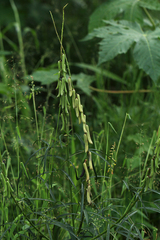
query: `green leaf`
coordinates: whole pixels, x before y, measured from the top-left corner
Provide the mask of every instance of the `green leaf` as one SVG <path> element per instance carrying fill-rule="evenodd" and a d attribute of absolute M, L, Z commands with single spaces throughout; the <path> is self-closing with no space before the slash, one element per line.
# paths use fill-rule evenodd
<path fill-rule="evenodd" d="M 79 74 L 73 74 L 72 76 L 72 80 L 77 80 L 77 85 L 75 85 L 79 88 L 85 93 L 90 96 L 91 94 L 91 89 L 89 87 L 92 82 L 96 80 L 95 77 L 96 76 L 85 75 L 87 74 L 81 73 Z"/>
<path fill-rule="evenodd" d="M 143 0 L 139 1 L 140 6 L 145 7 L 143 8 L 147 8 L 151 10 L 160 10 L 160 4 L 159 0 Z"/>
<path fill-rule="evenodd" d="M 0 55 L 6 56 L 4 55 L 10 55 L 14 53 L 11 51 L 0 51 Z"/>
<path fill-rule="evenodd" d="M 94 66 L 89 64 L 81 63 L 77 63 L 72 65 L 77 66 L 81 68 L 88 69 L 96 73 L 100 74 L 104 76 L 112 79 L 118 82 L 125 83 L 127 82 L 120 77 L 114 73 L 111 72 L 103 69 L 96 66 Z"/>
<path fill-rule="evenodd" d="M 104 62 L 108 61 L 112 59 L 119 54 L 126 53 L 133 43 L 135 41 L 132 39 L 126 39 L 126 36 L 122 35 L 118 35 L 114 38 L 111 36 L 101 41 L 100 45 L 99 60 L 98 65 L 102 64 Z"/>
<path fill-rule="evenodd" d="M 140 69 L 142 69 L 151 77 L 153 81 L 157 81 L 160 75 L 159 58 L 160 60 L 160 32 L 159 28 L 153 31 L 143 32 L 141 26 L 137 23 L 133 23 L 123 20 L 118 22 L 111 20 L 113 21 L 104 21 L 108 26 L 96 29 L 90 34 L 89 33 L 88 39 L 95 37 L 102 38 L 102 42 L 101 40 L 100 44 L 99 60 L 98 64 L 103 63 L 112 59 L 119 54 L 126 53 L 133 43 L 135 43 L 133 52 L 133 56 Z"/>
<path fill-rule="evenodd" d="M 153 39 L 153 36 L 151 35 L 143 35 L 143 36 L 140 40 L 136 45 L 134 49 L 133 55 L 135 60 L 140 68 L 144 70 L 155 82 L 157 81 L 159 76 L 160 76 L 160 51 L 159 53 L 160 45 L 160 40 L 158 39 Z"/>
<path fill-rule="evenodd" d="M 9 95 L 11 95 L 12 89 L 5 84 L 4 83 L 0 83 L 0 94 Z"/>
<path fill-rule="evenodd" d="M 119 20 L 122 15 L 123 17 L 123 19 L 128 20 L 133 22 L 138 21 L 136 22 L 142 23 L 142 20 L 143 12 L 140 6 L 140 2 L 142 1 L 132 0 L 110 0 L 110 1 L 99 6 L 93 13 L 90 18 L 89 26 L 88 28 L 89 32 L 93 31 L 93 29 L 104 26 L 104 24 L 102 20 L 109 20 L 115 18 L 119 18 Z"/>
<path fill-rule="evenodd" d="M 36 81 L 41 82 L 42 85 L 45 85 L 50 84 L 58 80 L 58 70 L 56 69 L 52 69 L 54 70 L 39 70 L 35 71 L 32 75 L 25 76 L 27 77 L 24 78 L 30 81 Z"/>

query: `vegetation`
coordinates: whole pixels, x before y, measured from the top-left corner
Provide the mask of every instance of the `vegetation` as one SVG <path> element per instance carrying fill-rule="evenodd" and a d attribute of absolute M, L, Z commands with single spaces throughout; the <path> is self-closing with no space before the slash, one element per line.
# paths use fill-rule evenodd
<path fill-rule="evenodd" d="M 132 1 L 128 0 L 95 1 L 73 0 L 69 5 L 64 1 L 58 1 L 52 5 L 49 0 L 45 3 L 31 0 L 25 5 L 19 1 L 2 2 L 3 14 L 9 17 L 0 18 L 1 29 L 0 38 L 0 167 L 0 239 L 120 239 L 151 239 L 156 240 L 160 239 L 159 224 L 160 203 L 159 199 L 160 189 L 159 181 L 160 141 L 159 81 L 160 77 L 159 62 L 160 35 L 159 0 Z M 88 34 L 86 27 L 88 23 Z"/>

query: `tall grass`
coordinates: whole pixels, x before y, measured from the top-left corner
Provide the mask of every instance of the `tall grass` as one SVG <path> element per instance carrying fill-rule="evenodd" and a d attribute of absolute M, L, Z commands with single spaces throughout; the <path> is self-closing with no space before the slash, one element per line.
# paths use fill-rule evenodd
<path fill-rule="evenodd" d="M 38 106 L 37 100 L 43 93 L 39 92 L 33 82 L 26 94 L 17 77 L 16 67 L 13 71 L 4 67 L 9 79 L 5 79 L 3 73 L 3 81 L 9 83 L 9 96 L 3 95 L 1 99 L 1 106 L 0 161 L 1 168 L 0 217 L 0 239 L 112 239 L 159 239 L 158 225 L 154 220 L 153 213 L 159 214 L 159 186 L 156 186 L 158 179 L 159 153 L 159 143 L 160 131 L 154 128 L 152 137 L 148 137 L 139 127 L 134 123 L 136 115 L 136 103 L 140 95 L 136 93 L 131 96 L 133 105 L 129 107 L 129 113 L 124 113 L 127 107 L 123 106 L 106 106 L 106 96 L 103 92 L 93 98 L 98 107 L 97 115 L 92 112 L 93 120 L 90 117 L 88 108 L 82 103 L 83 98 L 74 88 L 67 58 L 62 44 L 64 20 L 63 18 L 61 39 L 59 37 L 61 48 L 60 61 L 58 62 L 57 79 L 58 110 L 49 115 L 46 105 Z M 16 16 L 18 16 L 13 1 L 11 1 Z M 102 85 L 106 85 L 100 75 Z M 22 48 L 20 56 L 24 58 Z M 157 107 L 155 99 L 153 109 Z M 21 68 L 25 69 L 24 60 Z M 120 95 L 122 103 L 124 95 Z M 137 118 L 143 117 L 141 113 Z M 145 110 L 143 114 L 147 116 Z"/>

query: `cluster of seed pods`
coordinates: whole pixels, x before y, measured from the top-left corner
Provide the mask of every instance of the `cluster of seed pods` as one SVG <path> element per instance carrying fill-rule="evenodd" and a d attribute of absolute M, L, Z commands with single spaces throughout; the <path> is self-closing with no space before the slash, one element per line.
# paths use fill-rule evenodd
<path fill-rule="evenodd" d="M 61 131 L 66 130 L 68 125 L 68 120 L 70 105 L 68 98 L 68 95 L 73 99 L 71 100 L 73 109 L 75 109 L 75 114 L 79 121 L 79 124 L 83 124 L 84 141 L 85 145 L 85 152 L 88 153 L 89 162 L 89 166 L 90 170 L 93 170 L 92 162 L 91 153 L 89 150 L 89 143 L 93 145 L 90 134 L 89 127 L 86 122 L 86 116 L 83 111 L 83 106 L 81 103 L 80 96 L 75 90 L 72 85 L 72 82 L 71 77 L 67 77 L 66 65 L 65 63 L 66 59 L 65 58 L 65 54 L 62 54 L 62 60 L 58 62 L 58 66 L 59 70 L 58 75 L 58 82 L 57 86 L 58 92 L 57 98 L 58 96 L 60 99 L 60 105 L 62 110 L 61 115 L 62 122 L 62 126 Z M 87 166 L 86 161 L 83 163 L 83 167 L 85 171 L 86 176 L 87 188 L 87 200 L 90 205 L 91 203 L 91 197 L 90 199 L 91 193 L 91 188 L 90 183 L 89 174 Z M 68 92 L 67 89 L 67 84 L 68 86 Z"/>

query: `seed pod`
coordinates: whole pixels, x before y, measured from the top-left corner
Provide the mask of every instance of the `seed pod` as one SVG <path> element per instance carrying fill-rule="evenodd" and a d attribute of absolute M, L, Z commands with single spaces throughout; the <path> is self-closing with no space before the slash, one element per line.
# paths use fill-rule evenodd
<path fill-rule="evenodd" d="M 65 59 L 65 54 L 62 54 L 62 68 L 63 72 L 66 72 Z"/>
<path fill-rule="evenodd" d="M 63 131 L 65 127 L 65 125 L 63 113 L 61 113 L 62 126 L 61 131 Z"/>
<path fill-rule="evenodd" d="M 78 108 L 78 98 L 75 98 L 75 108 Z"/>
<path fill-rule="evenodd" d="M 87 134 L 85 132 L 84 136 L 85 150 L 86 153 L 88 150 L 88 141 Z"/>
<path fill-rule="evenodd" d="M 86 161 L 84 161 L 83 166 L 85 171 L 86 177 L 86 182 L 90 181 L 89 180 L 89 174 L 87 166 Z"/>
<path fill-rule="evenodd" d="M 71 98 L 72 94 L 72 84 L 70 76 L 68 79 L 68 83 L 69 95 Z"/>
<path fill-rule="evenodd" d="M 153 176 L 155 171 L 154 168 L 154 162 L 152 158 L 151 161 L 151 172 L 150 176 L 154 177 Z"/>
<path fill-rule="evenodd" d="M 89 166 L 90 170 L 93 170 L 92 159 L 91 152 L 89 151 L 88 155 L 89 153 Z"/>
<path fill-rule="evenodd" d="M 86 124 L 86 115 L 84 115 L 81 111 L 81 119 L 84 124 Z"/>
<path fill-rule="evenodd" d="M 91 196 L 90 198 L 91 194 L 91 191 L 90 180 L 88 181 L 87 194 L 87 201 L 90 205 L 92 203 Z"/>
<path fill-rule="evenodd" d="M 27 173 L 26 169 L 23 162 L 20 162 L 21 168 L 22 166 L 24 173 L 25 171 L 25 174 L 29 180 L 29 177 Z"/>
<path fill-rule="evenodd" d="M 61 97 L 64 93 L 65 87 L 65 78 L 63 76 L 62 80 L 61 91 Z"/>
<path fill-rule="evenodd" d="M 61 70 L 61 60 L 59 60 L 58 63 L 58 68 L 60 72 Z"/>
<path fill-rule="evenodd" d="M 58 93 L 57 97 L 59 97 L 61 94 L 61 89 L 62 81 L 60 79 L 58 82 Z"/>
<path fill-rule="evenodd" d="M 77 108 L 75 108 L 76 113 L 76 117 L 79 118 L 79 109 Z"/>
<path fill-rule="evenodd" d="M 78 98 L 76 98 L 75 101 L 75 108 L 77 119 L 79 117 L 79 113 L 78 102 Z"/>
<path fill-rule="evenodd" d="M 4 162 L 2 162 L 1 166 L 2 164 L 2 172 L 5 178 L 7 177 L 7 176 L 6 168 Z"/>
<path fill-rule="evenodd" d="M 10 192 L 10 188 L 9 183 L 10 182 L 6 181 L 7 185 L 7 195 L 9 199 L 11 195 Z"/>
<path fill-rule="evenodd" d="M 81 124 L 81 118 L 79 114 L 78 121 L 79 119 L 79 124 Z"/>
<path fill-rule="evenodd" d="M 62 95 L 61 100 L 62 109 L 66 108 L 65 107 L 65 97 L 66 96 Z"/>
<path fill-rule="evenodd" d="M 82 114 L 83 112 L 83 105 L 81 103 L 79 106 L 79 110 Z"/>
<path fill-rule="evenodd" d="M 86 125 L 87 124 L 83 123 L 83 129 L 84 133 L 87 133 Z"/>
<path fill-rule="evenodd" d="M 93 143 L 91 139 L 88 125 L 86 125 L 87 135 L 88 141 L 90 144 L 94 144 Z"/>
<path fill-rule="evenodd" d="M 74 109 L 75 107 L 75 97 L 76 93 L 74 88 L 72 91 L 72 105 Z"/>
<path fill-rule="evenodd" d="M 4 189 L 3 193 L 7 193 L 7 187 L 5 178 L 2 172 L 1 173 L 1 178 Z"/>
<path fill-rule="evenodd" d="M 147 177 L 145 182 L 146 186 L 145 187 L 145 191 L 147 191 L 149 186 L 150 180 L 148 176 Z"/>
<path fill-rule="evenodd" d="M 10 184 L 9 179 L 7 179 L 6 183 L 7 181 L 7 186 L 10 190 L 11 192 L 15 192 L 14 191 Z"/>
<path fill-rule="evenodd" d="M 60 70 L 58 73 L 58 81 L 57 85 L 56 90 L 59 88 L 59 81 L 61 81 L 60 74 Z"/>
<path fill-rule="evenodd" d="M 83 107 L 80 100 L 80 96 L 81 95 L 77 94 L 78 102 L 78 107 L 80 112 L 83 112 Z"/>
<path fill-rule="evenodd" d="M 67 95 L 65 97 L 65 113 L 68 114 L 68 102 L 67 104 L 68 99 L 66 99 Z"/>

